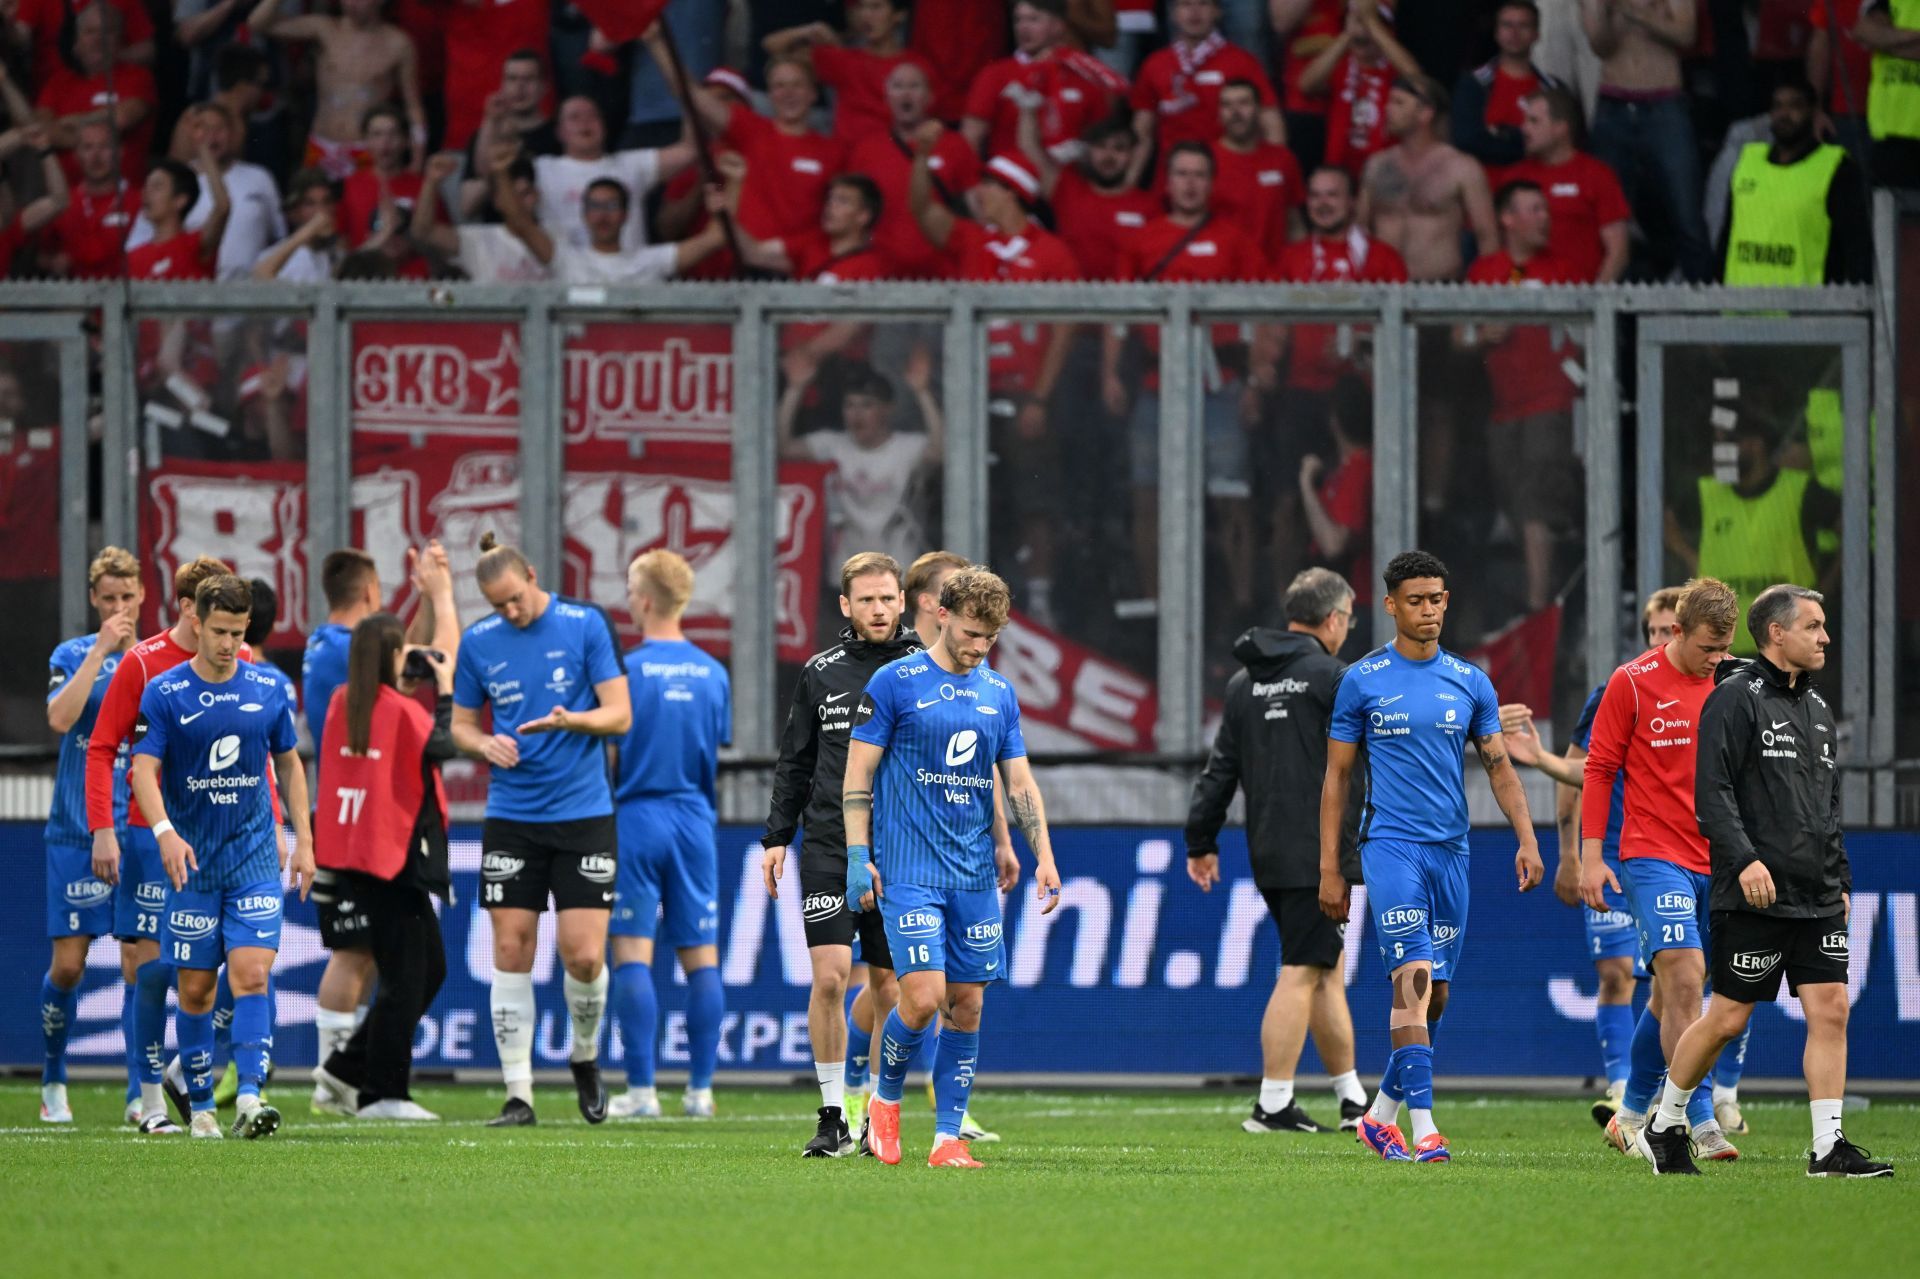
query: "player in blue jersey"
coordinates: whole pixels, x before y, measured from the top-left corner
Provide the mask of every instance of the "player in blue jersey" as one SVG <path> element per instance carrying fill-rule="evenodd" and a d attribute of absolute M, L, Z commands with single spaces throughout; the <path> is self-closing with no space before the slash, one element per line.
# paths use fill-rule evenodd
<path fill-rule="evenodd" d="M 249 587 L 237 577 L 215 576 L 196 591 L 197 641 L 195 657 L 150 683 L 142 695 L 140 716 L 146 730 L 133 747 L 131 789 L 153 827 L 170 884 L 162 935 L 163 950 L 176 969 L 180 1006 L 176 1024 L 193 1109 L 190 1131 L 195 1138 L 222 1136 L 213 1103 L 213 1010 L 218 968 L 225 962 L 234 994 L 233 1043 L 240 1080 L 234 1135 L 254 1140 L 277 1131 L 281 1116 L 259 1097 L 273 1038 L 267 981 L 280 941 L 282 919 L 281 846 L 266 774 L 269 758 L 297 838 L 289 869 L 304 899 L 312 881 L 313 857 L 305 772 L 297 752 L 297 731 L 282 681 L 239 659 L 251 606 Z"/>
<path fill-rule="evenodd" d="M 89 567 L 89 600 L 100 620 L 98 632 L 66 640 L 49 658 L 48 725 L 61 736 L 52 804 L 45 832 L 47 856 L 47 916 L 53 956 L 39 996 L 45 1046 L 40 1117 L 46 1123 L 72 1123 L 67 1097 L 66 1051 L 91 940 L 110 933 L 120 939 L 125 989 L 121 1013 L 128 1067 L 127 1122 L 140 1122 L 140 1063 L 131 1023 L 135 973 L 140 963 L 157 958 L 161 900 L 140 901 L 131 891 L 124 905 L 116 900 L 115 886 L 93 875 L 85 795 L 87 746 L 101 701 L 123 654 L 133 646 L 143 596 L 137 560 L 121 547 L 106 547 Z M 116 826 L 125 826 L 126 794 L 124 774 L 116 779 L 113 808 Z"/>
<path fill-rule="evenodd" d="M 607 932 L 616 889 L 616 834 L 604 739 L 624 735 L 633 723 L 632 704 L 612 622 L 600 608 L 547 593 L 523 553 L 485 534 L 475 576 L 494 613 L 466 629 L 456 662 L 452 735 L 461 752 L 486 761 L 491 767 L 483 840 L 481 900 L 490 913 L 493 935 L 492 1023 L 508 1099 L 489 1127 L 533 1125 L 531 1061 L 537 1014 L 532 975 L 538 920 L 551 895 L 558 917 L 556 937 L 572 1034 L 570 1061 L 580 1112 L 591 1124 L 605 1121 L 608 1099 L 598 1066 L 598 1040 L 608 999 Z M 481 727 L 481 708 L 491 708 L 491 733 Z"/>
<path fill-rule="evenodd" d="M 944 1021 L 935 1053 L 936 1129 L 930 1167 L 979 1167 L 959 1133 L 978 1060 L 979 1031 L 986 984 L 1004 978 L 1006 967 L 999 894 L 1017 883 L 1018 869 L 997 862 L 991 833 L 996 763 L 1006 779 L 1005 808 L 1037 857 L 1036 889 L 1048 912 L 1058 905 L 1059 885 L 1041 795 L 1026 756 L 1016 695 L 1007 681 L 982 665 L 1010 612 L 1010 593 L 998 575 L 971 566 L 953 573 L 941 588 L 938 641 L 926 651 L 895 660 L 874 672 L 862 702 L 872 713 L 852 731 L 843 790 L 848 865 L 847 900 L 881 912 L 900 985 L 900 1001 L 884 1023 L 879 1084 L 868 1112 L 872 1148 L 884 1164 L 900 1162 L 900 1104 L 909 1060 L 937 1013 Z"/>
<path fill-rule="evenodd" d="M 1474 744 L 1502 810 L 1519 839 L 1514 868 L 1521 893 L 1539 885 L 1544 873 L 1523 788 L 1504 746 L 1494 689 L 1484 673 L 1438 644 L 1449 597 L 1445 564 L 1423 551 L 1395 555 L 1384 571 L 1386 611 L 1396 624 L 1396 639 L 1345 670 L 1338 687 L 1329 730 L 1328 760 L 1321 805 L 1321 907 L 1332 919 L 1346 920 L 1351 889 L 1339 870 L 1341 835 L 1352 773 L 1359 765 L 1365 787 L 1359 836 L 1363 877 L 1381 954 L 1393 987 L 1389 1059 L 1377 1098 L 1360 1124 L 1360 1139 L 1387 1161 L 1443 1162 L 1451 1151 L 1433 1121 L 1433 1031 L 1444 1011 L 1464 943 L 1468 906 L 1468 813 L 1463 766 L 1467 744 Z M 1402 1098 L 1409 1108 L 1415 1139 L 1411 1153 L 1396 1121 Z"/>
<path fill-rule="evenodd" d="M 327 714 L 334 692 L 346 685 L 352 629 L 362 620 L 382 609 L 385 597 L 374 556 L 354 547 L 332 550 L 322 562 L 321 583 L 329 608 L 327 620 L 309 636 L 302 662 L 306 718 L 315 759 L 320 758 Z M 319 869 L 313 893 L 321 942 L 329 952 L 316 995 L 315 1023 L 320 1064 L 346 1045 L 360 1022 L 373 985 L 375 968 L 369 933 L 370 917 L 365 911 L 339 909 L 331 870 Z M 421 551 L 405 550 L 418 611 L 406 639 L 444 653 L 456 652 L 460 635 L 447 554 L 437 540 Z M 316 1065 L 311 1107 L 316 1113 L 357 1114 L 358 1096 L 339 1096 L 322 1082 Z"/>
<path fill-rule="evenodd" d="M 694 593 L 695 574 L 683 556 L 658 548 L 635 558 L 628 570 L 629 610 L 643 641 L 624 658 L 633 707 L 633 725 L 619 745 L 615 785 L 619 853 L 616 900 L 611 926 L 612 992 L 626 1055 L 628 1091 L 610 1102 L 607 1113 L 622 1119 L 660 1114 L 654 1079 L 657 1003 L 652 970 L 656 936 L 675 951 L 688 985 L 686 1020 L 690 1070 L 682 1111 L 690 1117 L 710 1118 L 715 1113 L 712 1086 L 725 1004 L 719 968 L 716 778 L 718 749 L 731 741 L 731 704 L 728 671 L 683 635 L 680 621 Z"/>

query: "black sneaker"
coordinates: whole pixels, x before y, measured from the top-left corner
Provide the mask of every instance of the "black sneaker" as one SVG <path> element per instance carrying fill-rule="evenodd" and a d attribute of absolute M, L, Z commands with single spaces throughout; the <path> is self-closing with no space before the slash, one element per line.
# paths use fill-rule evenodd
<path fill-rule="evenodd" d="M 1249 1118 L 1243 1121 L 1243 1130 L 1251 1133 L 1288 1132 L 1317 1133 L 1327 1131 L 1310 1118 L 1295 1101 L 1278 1111 L 1270 1112 L 1263 1110 L 1257 1102 Z"/>
<path fill-rule="evenodd" d="M 582 1062 L 573 1062 L 570 1067 L 575 1084 L 578 1104 L 582 1116 L 590 1124 L 602 1124 L 607 1118 L 609 1096 L 603 1084 L 597 1060 Z"/>
<path fill-rule="evenodd" d="M 1648 1161 L 1656 1175 L 1701 1175 L 1692 1158 L 1692 1141 L 1686 1128 L 1678 1125 L 1662 1131 L 1655 1131 L 1651 1119 L 1638 1133 L 1635 1144 L 1639 1154 Z"/>
<path fill-rule="evenodd" d="M 857 1152 L 859 1157 L 872 1158 L 877 1157 L 870 1141 L 870 1118 L 863 1118 L 863 1125 L 857 1141 Z"/>
<path fill-rule="evenodd" d="M 854 1153 L 854 1143 L 842 1110 L 837 1107 L 821 1107 L 818 1111 L 818 1124 L 816 1133 L 803 1149 L 803 1158 L 838 1158 Z"/>
<path fill-rule="evenodd" d="M 534 1126 L 538 1122 L 533 1108 L 528 1102 L 509 1096 L 499 1115 L 487 1121 L 485 1126 L 498 1127 Z"/>
<path fill-rule="evenodd" d="M 178 1087 L 167 1073 L 163 1070 L 161 1083 L 164 1092 L 173 1110 L 178 1117 L 178 1123 L 183 1129 L 190 1124 L 192 1114 L 190 1096 L 184 1088 Z"/>
<path fill-rule="evenodd" d="M 1824 1158 L 1814 1158 L 1810 1155 L 1807 1176 L 1812 1177 L 1874 1178 L 1894 1176 L 1894 1169 L 1891 1164 L 1870 1160 L 1870 1152 L 1853 1144 L 1842 1136 L 1838 1136 L 1832 1148 Z"/>
<path fill-rule="evenodd" d="M 1338 1129 L 1344 1132 L 1358 1132 L 1360 1120 L 1367 1113 L 1368 1103 L 1343 1100 L 1340 1104 L 1340 1118 Z"/>

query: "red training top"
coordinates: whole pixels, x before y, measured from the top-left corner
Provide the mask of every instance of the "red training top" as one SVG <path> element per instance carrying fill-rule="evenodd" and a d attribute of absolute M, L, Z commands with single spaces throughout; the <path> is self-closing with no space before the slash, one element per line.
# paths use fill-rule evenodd
<path fill-rule="evenodd" d="M 427 801 L 436 804 L 444 827 L 448 806 L 438 770 L 432 770 L 434 788 L 429 796 L 425 782 L 424 752 L 434 727 L 434 718 L 418 701 L 384 685 L 379 691 L 371 715 L 368 753 L 356 756 L 347 750 L 347 690 L 343 687 L 335 691 L 326 714 L 323 740 L 341 744 L 339 749 L 324 753 L 319 762 L 315 843 L 318 864 L 334 869 L 359 871 L 390 881 L 405 869 L 413 830 Z M 358 793 L 356 804 L 327 802 L 325 798 L 343 792 Z"/>
<path fill-rule="evenodd" d="M 1695 678 L 1681 673 L 1668 659 L 1662 645 L 1619 667 L 1608 681 L 1592 727 L 1585 764 L 1581 806 L 1583 839 L 1600 839 L 1605 835 L 1616 774 L 1625 766 L 1624 817 L 1620 845 L 1622 859 L 1646 857 L 1668 861 L 1703 874 L 1710 870 L 1707 841 L 1699 829 L 1694 812 L 1695 738 L 1702 708 L 1715 683 L 1711 674 Z"/>

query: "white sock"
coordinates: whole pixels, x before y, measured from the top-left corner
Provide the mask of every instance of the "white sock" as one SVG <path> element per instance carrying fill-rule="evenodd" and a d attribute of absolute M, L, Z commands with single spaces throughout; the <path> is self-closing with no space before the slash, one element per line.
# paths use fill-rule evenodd
<path fill-rule="evenodd" d="M 1830 1153 L 1836 1141 L 1841 1135 L 1841 1116 L 1844 1102 L 1840 1099 L 1810 1100 L 1813 1135 L 1813 1153 L 1816 1159 L 1823 1158 Z"/>
<path fill-rule="evenodd" d="M 1738 1098 L 1737 1085 L 1731 1086 L 1724 1086 L 1716 1084 L 1712 1090 L 1713 1103 L 1717 1107 L 1723 1104 L 1732 1103 L 1737 1104 Z"/>
<path fill-rule="evenodd" d="M 1364 1089 L 1360 1082 L 1357 1071 L 1349 1071 L 1332 1078 L 1331 1083 L 1336 1096 L 1340 1101 L 1363 1105 L 1367 1102 Z"/>
<path fill-rule="evenodd" d="M 823 1106 L 843 1110 L 845 1104 L 844 1061 L 815 1061 L 815 1068 Z"/>
<path fill-rule="evenodd" d="M 345 1046 L 357 1027 L 356 1013 L 331 1010 L 323 1007 L 316 1007 L 315 1024 L 319 1042 L 318 1061 L 323 1067 L 332 1054 Z"/>
<path fill-rule="evenodd" d="M 363 1003 L 356 1006 L 353 1012 L 353 1026 L 356 1030 L 367 1018 L 370 1012 L 370 1004 Z"/>
<path fill-rule="evenodd" d="M 164 1081 L 172 1083 L 179 1091 L 185 1091 L 187 1086 L 180 1057 L 176 1055 L 168 1063 L 163 1073 Z"/>
<path fill-rule="evenodd" d="M 572 1023 L 573 1036 L 570 1060 L 577 1063 L 597 1060 L 600 1034 L 604 1019 L 609 985 L 609 970 L 603 963 L 598 974 L 591 982 L 580 982 L 570 974 L 565 975 L 563 983 L 564 995 Z"/>
<path fill-rule="evenodd" d="M 1292 1079 L 1282 1079 L 1263 1078 L 1260 1085 L 1258 1105 L 1264 1112 L 1273 1113 L 1284 1109 L 1293 1101 L 1294 1087 Z"/>
<path fill-rule="evenodd" d="M 165 1114 L 167 1104 L 162 1086 L 159 1082 L 150 1084 L 142 1082 L 140 1086 L 141 1094 L 142 1116 L 143 1120 L 152 1116 Z"/>
<path fill-rule="evenodd" d="M 1437 1132 L 1430 1109 L 1410 1108 L 1410 1118 L 1412 1127 L 1413 1141 L 1416 1143 Z"/>
<path fill-rule="evenodd" d="M 1369 1110 L 1369 1116 L 1374 1122 L 1389 1124 L 1397 1123 L 1400 1102 L 1388 1097 L 1384 1092 L 1379 1092 L 1376 1096 Z"/>
<path fill-rule="evenodd" d="M 236 1100 L 236 1112 L 238 1116 L 247 1115 L 260 1108 L 263 1103 L 259 1094 L 239 1094 Z"/>
<path fill-rule="evenodd" d="M 1675 1127 L 1686 1127 L 1686 1111 L 1694 1089 L 1678 1086 L 1669 1075 L 1665 1082 L 1657 1111 L 1651 1119 L 1649 1126 L 1652 1132 L 1665 1131 Z"/>
<path fill-rule="evenodd" d="M 531 1060 L 537 1010 L 531 974 L 504 972 L 495 968 L 491 990 L 491 1016 L 502 1073 L 508 1096 L 532 1104 L 532 1073 Z"/>

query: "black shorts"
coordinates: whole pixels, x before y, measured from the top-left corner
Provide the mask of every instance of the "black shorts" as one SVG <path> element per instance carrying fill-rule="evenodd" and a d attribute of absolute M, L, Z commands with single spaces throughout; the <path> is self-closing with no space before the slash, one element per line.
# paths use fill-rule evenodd
<path fill-rule="evenodd" d="M 483 825 L 481 906 L 545 911 L 550 894 L 555 910 L 586 909 L 610 911 L 614 902 L 617 865 L 615 819 L 609 815 L 554 822 L 531 822 L 489 817 Z"/>
<path fill-rule="evenodd" d="M 893 965 L 881 914 L 878 910 L 850 912 L 847 908 L 844 864 L 803 853 L 800 877 L 803 921 L 808 948 L 829 945 L 851 946 L 857 933 L 861 948 L 862 962 L 874 967 L 892 969 Z"/>
<path fill-rule="evenodd" d="M 1735 910 L 1711 912 L 1712 992 L 1746 1005 L 1775 1000 L 1783 973 L 1795 994 L 1803 984 L 1847 983 L 1850 953 L 1848 926 L 1842 913 L 1820 918 L 1782 918 Z"/>
<path fill-rule="evenodd" d="M 1333 968 L 1341 963 L 1344 941 L 1344 925 L 1329 918 L 1320 908 L 1317 888 L 1270 889 L 1262 888 L 1261 893 L 1276 924 L 1280 939 L 1282 965 Z"/>
<path fill-rule="evenodd" d="M 361 884 L 363 877 L 357 872 L 320 868 L 316 870 L 310 897 L 315 905 L 321 942 L 328 950 L 369 950 L 372 946 L 370 917 Z"/>

